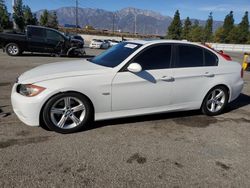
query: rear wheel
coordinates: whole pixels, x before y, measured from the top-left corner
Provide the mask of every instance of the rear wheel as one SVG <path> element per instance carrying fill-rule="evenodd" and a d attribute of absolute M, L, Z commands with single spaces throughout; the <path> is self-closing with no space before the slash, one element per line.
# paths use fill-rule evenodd
<path fill-rule="evenodd" d="M 218 115 L 222 113 L 228 103 L 229 97 L 228 91 L 226 87 L 222 86 L 217 86 L 209 91 L 209 92 L 205 98 L 202 105 L 202 112 L 207 115 L 212 116 Z"/>
<path fill-rule="evenodd" d="M 9 43 L 11 44 L 7 44 L 5 50 L 6 48 L 6 53 L 10 56 L 17 56 L 21 54 L 21 51 L 18 45 L 14 43 Z"/>
<path fill-rule="evenodd" d="M 71 133 L 76 132 L 80 130 L 86 126 L 92 120 L 93 114 L 93 110 L 90 101 L 84 96 L 80 94 L 71 92 L 73 93 L 65 93 L 59 94 L 51 98 L 46 104 L 43 111 L 43 120 L 47 127 L 50 129 L 59 133 Z"/>

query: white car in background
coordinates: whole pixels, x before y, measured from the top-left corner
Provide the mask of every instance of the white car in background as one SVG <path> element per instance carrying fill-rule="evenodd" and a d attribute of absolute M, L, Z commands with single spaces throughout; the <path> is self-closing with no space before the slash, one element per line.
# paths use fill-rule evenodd
<path fill-rule="evenodd" d="M 16 83 L 13 87 L 11 98 L 14 111 L 21 121 L 31 126 L 45 125 L 52 130 L 61 133 L 70 133 L 78 131 L 88 125 L 93 120 L 100 120 L 134 116 L 139 115 L 199 109 L 205 114 L 211 116 L 221 114 L 227 105 L 239 96 L 243 88 L 243 73 L 241 65 L 239 63 L 227 60 L 222 56 L 208 47 L 193 43 L 178 41 L 160 41 L 142 41 L 122 42 L 99 55 L 91 59 L 72 61 L 43 65 L 33 69 L 21 75 Z"/>
<path fill-rule="evenodd" d="M 112 47 L 120 43 L 119 41 L 113 40 L 108 40 L 110 48 L 111 47 Z"/>
<path fill-rule="evenodd" d="M 109 47 L 109 43 L 99 39 L 93 39 L 91 42 L 89 47 L 92 49 L 108 49 Z"/>

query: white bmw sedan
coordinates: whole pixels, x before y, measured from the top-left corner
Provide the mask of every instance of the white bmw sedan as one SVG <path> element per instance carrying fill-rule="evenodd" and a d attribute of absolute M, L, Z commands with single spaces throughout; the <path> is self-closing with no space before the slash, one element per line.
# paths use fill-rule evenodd
<path fill-rule="evenodd" d="M 237 98 L 243 89 L 243 72 L 240 64 L 226 59 L 221 55 L 205 46 L 193 43 L 178 41 L 142 41 L 122 42 L 106 51 L 100 55 L 90 59 L 73 61 L 43 65 L 26 72 L 20 76 L 13 88 L 11 97 L 13 108 L 20 120 L 31 126 L 38 126 L 43 124 L 52 130 L 61 133 L 71 133 L 80 130 L 89 124 L 93 120 L 100 120 L 148 114 L 199 109 L 205 114 L 210 116 L 222 113 L 227 104 Z"/>

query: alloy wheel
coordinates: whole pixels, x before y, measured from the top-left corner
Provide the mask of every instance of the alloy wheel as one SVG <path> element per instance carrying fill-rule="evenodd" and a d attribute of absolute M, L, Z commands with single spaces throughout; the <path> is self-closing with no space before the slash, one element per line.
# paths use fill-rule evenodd
<path fill-rule="evenodd" d="M 223 90 L 218 88 L 218 89 L 213 90 L 210 94 L 206 103 L 206 106 L 209 111 L 213 113 L 219 112 L 223 107 L 225 103 L 226 99 L 226 95 L 224 91 Z"/>
<path fill-rule="evenodd" d="M 8 50 L 8 52 L 12 55 L 17 55 L 19 52 L 19 50 L 17 46 L 15 45 L 10 45 L 7 50 Z"/>
<path fill-rule="evenodd" d="M 63 97 L 65 98 L 58 99 L 52 106 L 50 110 L 50 114 L 51 120 L 55 126 L 56 126 L 62 129 L 71 129 L 76 127 L 81 124 L 84 120 L 86 113 L 85 106 L 82 101 L 78 99 L 75 97 Z"/>

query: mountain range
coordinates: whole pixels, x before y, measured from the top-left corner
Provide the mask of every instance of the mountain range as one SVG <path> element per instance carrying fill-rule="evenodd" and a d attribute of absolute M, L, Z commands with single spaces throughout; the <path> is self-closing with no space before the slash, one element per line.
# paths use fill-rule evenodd
<path fill-rule="evenodd" d="M 101 9 L 85 8 L 79 8 L 78 10 L 79 22 L 79 26 L 82 27 L 88 25 L 92 26 L 97 29 L 112 30 L 114 25 L 114 30 L 120 30 L 124 32 L 131 32 L 131 33 L 135 32 L 142 34 L 150 34 L 165 35 L 168 27 L 172 23 L 173 18 L 169 16 L 165 16 L 157 12 L 129 7 L 113 12 Z M 56 12 L 58 19 L 60 25 L 70 24 L 71 25 L 75 25 L 75 7 L 63 7 L 55 10 L 50 10 Z M 214 31 L 224 23 L 220 21 L 214 21 L 213 26 Z M 204 26 L 206 22 L 205 20 L 193 19 L 190 20 L 192 21 L 199 20 L 200 25 Z M 36 12 L 36 14 L 38 19 L 39 19 L 44 10 L 40 10 Z"/>

